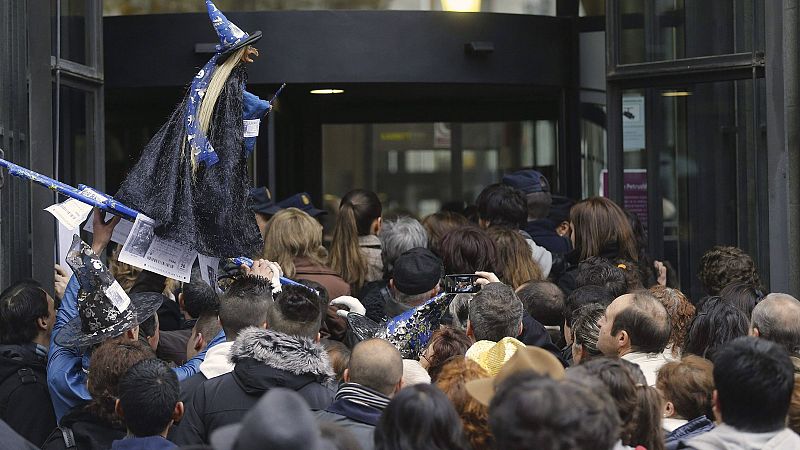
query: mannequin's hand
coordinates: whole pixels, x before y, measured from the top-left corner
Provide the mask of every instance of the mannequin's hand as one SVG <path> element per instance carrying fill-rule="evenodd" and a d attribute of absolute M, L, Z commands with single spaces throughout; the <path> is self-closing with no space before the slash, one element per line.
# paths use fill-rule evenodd
<path fill-rule="evenodd" d="M 253 57 L 255 57 L 259 56 L 259 52 L 258 52 L 257 48 L 256 48 L 252 46 L 248 46 L 241 58 L 242 63 L 243 62 L 251 63 L 254 61 Z"/>

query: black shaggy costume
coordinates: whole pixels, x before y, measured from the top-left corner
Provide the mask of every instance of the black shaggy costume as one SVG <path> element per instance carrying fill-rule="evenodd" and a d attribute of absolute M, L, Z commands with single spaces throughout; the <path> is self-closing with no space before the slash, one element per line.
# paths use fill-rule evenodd
<path fill-rule="evenodd" d="M 190 148 L 186 145 L 187 139 L 184 118 L 188 95 L 143 150 L 139 159 L 122 184 L 115 198 L 156 221 L 156 234 L 161 237 L 182 243 L 202 254 L 223 258 L 261 254 L 263 242 L 253 214 L 248 210 L 248 194 L 250 187 L 245 150 L 243 144 L 243 89 L 246 79 L 245 67 L 238 65 L 230 74 L 215 106 L 208 132 L 209 139 L 219 157 L 219 162 L 209 167 L 202 163 L 193 173 Z"/>

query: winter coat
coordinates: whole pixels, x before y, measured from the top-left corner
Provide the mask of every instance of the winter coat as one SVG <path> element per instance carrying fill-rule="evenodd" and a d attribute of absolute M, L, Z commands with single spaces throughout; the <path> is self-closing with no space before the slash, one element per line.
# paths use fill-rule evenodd
<path fill-rule="evenodd" d="M 115 441 L 112 444 L 111 450 L 165 450 L 174 449 L 178 448 L 175 444 L 166 439 L 161 436 L 149 436 L 145 437 L 135 437 L 127 438 Z"/>
<path fill-rule="evenodd" d="M 265 392 L 276 387 L 284 387 L 298 392 L 312 409 L 323 409 L 331 404 L 336 389 L 335 376 L 326 351 L 321 345 L 307 338 L 297 337 L 270 330 L 249 327 L 241 332 L 231 349 L 230 357 L 235 366 L 233 372 L 205 381 L 197 389 L 175 434 L 175 443 L 185 445 L 208 443 L 211 433 L 219 427 L 239 422 L 250 408 L 254 406 Z"/>
<path fill-rule="evenodd" d="M 522 319 L 523 327 L 523 332 L 517 339 L 526 345 L 539 347 L 552 353 L 561 362 L 564 367 L 568 366 L 566 361 L 562 357 L 560 350 L 554 345 L 546 328 L 541 323 L 525 312 Z"/>
<path fill-rule="evenodd" d="M 350 432 L 360 445 L 362 450 L 372 450 L 374 447 L 374 430 L 380 418 L 382 411 L 372 407 L 359 404 L 345 399 L 341 399 L 336 401 L 325 410 L 316 411 L 315 414 L 319 423 L 330 423 L 340 427 Z"/>
<path fill-rule="evenodd" d="M 196 374 L 180 383 L 180 399 L 186 408 L 191 403 L 194 393 L 203 383 L 209 379 L 218 377 L 231 372 L 234 367 L 229 358 L 230 350 L 234 342 L 224 342 L 215 346 L 206 353 L 206 358 L 200 366 L 200 371 Z"/>
<path fill-rule="evenodd" d="M 326 410 L 314 412 L 319 423 L 332 423 L 345 429 L 355 437 L 363 450 L 371 450 L 374 446 L 374 430 L 383 412 L 390 402 L 390 398 L 379 392 L 357 383 L 344 383 L 340 387 L 335 400 Z"/>
<path fill-rule="evenodd" d="M 568 238 L 558 235 L 555 231 L 555 225 L 548 219 L 541 219 L 528 222 L 522 229 L 529 234 L 534 242 L 554 254 L 563 254 L 568 253 L 571 249 L 571 243 Z"/>
<path fill-rule="evenodd" d="M 76 450 L 108 450 L 111 446 L 113 441 L 122 439 L 128 434 L 124 427 L 111 424 L 91 413 L 84 406 L 71 411 L 61 419 L 61 428 L 54 429 L 42 447 L 43 450 L 58 450 L 67 449 L 62 428 L 70 430 L 74 439 Z"/>
<path fill-rule="evenodd" d="M 668 433 L 665 438 L 665 450 L 676 450 L 681 440 L 685 441 L 714 429 L 714 423 L 708 419 L 705 415 L 703 415 L 692 420 Z"/>
<path fill-rule="evenodd" d="M 375 281 L 383 278 L 383 263 L 381 255 L 381 243 L 378 237 L 374 235 L 358 236 L 360 249 L 368 264 L 368 270 L 365 282 Z"/>
<path fill-rule="evenodd" d="M 786 428 L 776 431 L 764 433 L 753 433 L 740 431 L 724 423 L 711 430 L 687 441 L 682 441 L 678 448 L 685 448 L 697 450 L 794 450 L 800 449 L 800 437 L 790 429 Z"/>
<path fill-rule="evenodd" d="M 46 362 L 44 357 L 36 354 L 36 344 L 31 343 L 26 345 L 0 345 L 0 418 L 25 439 L 38 446 L 42 444 L 56 425 L 55 416 L 47 385 Z"/>
<path fill-rule="evenodd" d="M 331 269 L 322 265 L 315 264 L 309 258 L 294 258 L 295 272 L 294 279 L 304 279 L 316 282 L 322 285 L 326 289 L 330 299 L 334 299 L 338 297 L 351 294 L 350 287 L 341 277 L 341 276 Z"/>
<path fill-rule="evenodd" d="M 553 262 L 553 254 L 542 246 L 537 245 L 527 232 L 520 230 L 520 234 L 525 238 L 526 242 L 531 249 L 533 259 L 539 266 L 541 270 L 543 278 L 547 278 L 549 276 Z"/>

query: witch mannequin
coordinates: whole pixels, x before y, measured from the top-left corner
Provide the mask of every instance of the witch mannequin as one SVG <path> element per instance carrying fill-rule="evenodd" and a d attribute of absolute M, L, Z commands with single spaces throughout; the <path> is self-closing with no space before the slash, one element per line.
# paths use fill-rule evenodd
<path fill-rule="evenodd" d="M 249 35 L 227 19 L 210 0 L 206 0 L 209 17 L 220 41 L 213 56 L 194 77 L 187 93 L 168 120 L 144 148 L 139 159 L 116 194 L 117 199 L 155 220 L 157 236 L 181 243 L 202 254 L 223 258 L 257 255 L 262 251 L 263 242 L 253 214 L 248 210 L 249 177 L 247 171 L 247 158 L 252 151 L 261 119 L 271 108 L 270 103 L 246 91 L 246 65 L 259 55 L 252 45 L 263 36 L 259 30 Z"/>

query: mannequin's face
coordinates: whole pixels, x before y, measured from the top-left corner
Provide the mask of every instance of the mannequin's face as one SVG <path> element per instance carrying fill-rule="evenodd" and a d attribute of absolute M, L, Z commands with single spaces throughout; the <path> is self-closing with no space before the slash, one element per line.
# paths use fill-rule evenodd
<path fill-rule="evenodd" d="M 259 54 L 258 49 L 252 46 L 248 46 L 241 58 L 241 61 L 247 63 L 251 63 L 255 60 L 252 58 L 259 56 Z"/>

